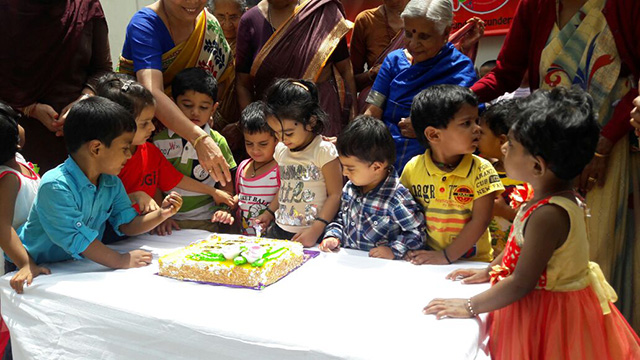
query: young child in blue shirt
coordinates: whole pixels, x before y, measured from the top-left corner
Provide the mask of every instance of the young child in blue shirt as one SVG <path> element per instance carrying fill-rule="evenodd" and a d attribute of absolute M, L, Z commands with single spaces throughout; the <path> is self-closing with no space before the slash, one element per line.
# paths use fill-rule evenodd
<path fill-rule="evenodd" d="M 340 246 L 368 251 L 370 257 L 390 259 L 402 259 L 408 250 L 415 250 L 423 248 L 425 241 L 425 221 L 421 210 L 406 187 L 402 185 L 392 164 L 396 161 L 395 144 L 389 131 L 381 121 L 370 116 L 362 115 L 350 123 L 337 139 L 337 148 L 344 175 L 350 179 L 343 189 L 340 208 L 336 218 L 326 229 L 323 240 L 319 247 L 323 251 L 335 250 Z"/>
<path fill-rule="evenodd" d="M 101 242 L 106 222 L 110 223 L 117 233 L 131 236 L 147 232 L 177 212 L 183 201 L 177 193 L 168 195 L 158 210 L 139 216 L 133 208 L 122 183 L 117 176 L 131 155 L 130 147 L 136 128 L 134 118 L 125 108 L 105 98 L 94 97 L 77 102 L 71 109 L 64 124 L 65 144 L 70 155 L 64 163 L 46 173 L 42 178 L 39 190 L 26 223 L 19 231 L 19 235 L 27 251 L 37 264 L 85 258 L 111 268 L 128 268 L 146 266 L 152 261 L 152 254 L 138 249 L 123 254 L 110 249 Z"/>

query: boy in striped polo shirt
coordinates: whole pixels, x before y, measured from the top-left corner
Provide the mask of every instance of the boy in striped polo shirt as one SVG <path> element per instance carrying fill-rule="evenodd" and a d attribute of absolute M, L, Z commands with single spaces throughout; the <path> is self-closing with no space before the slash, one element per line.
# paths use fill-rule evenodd
<path fill-rule="evenodd" d="M 497 172 L 489 162 L 473 154 L 477 149 L 481 133 L 479 122 L 477 97 L 467 88 L 455 85 L 437 85 L 425 89 L 414 98 L 411 111 L 411 121 L 418 140 L 428 148 L 424 154 L 416 156 L 406 165 L 401 177 L 401 183 L 407 187 L 418 203 L 422 204 L 427 226 L 427 250 L 409 251 L 406 259 L 416 264 L 449 264 L 459 259 L 490 262 L 494 258 L 488 226 L 492 218 L 494 200 L 504 189 Z"/>
<path fill-rule="evenodd" d="M 184 115 L 210 135 L 219 147 L 229 166 L 231 173 L 235 170 L 236 164 L 226 140 L 223 136 L 209 127 L 209 120 L 218 107 L 217 98 L 217 83 L 214 77 L 200 68 L 187 68 L 177 74 L 172 82 L 172 97 Z M 221 227 L 217 222 L 229 225 L 233 223 L 233 218 L 231 210 L 236 204 L 233 195 L 233 183 L 229 182 L 226 186 L 218 186 L 213 196 L 206 194 L 176 188 L 172 189 L 181 195 L 184 201 L 183 206 L 174 218 L 180 228 L 208 230 L 214 232 L 229 230 Z M 194 145 L 171 130 L 165 129 L 153 137 L 153 142 L 174 167 L 183 174 L 208 186 L 215 187 L 217 183 L 204 168 L 200 165 Z"/>

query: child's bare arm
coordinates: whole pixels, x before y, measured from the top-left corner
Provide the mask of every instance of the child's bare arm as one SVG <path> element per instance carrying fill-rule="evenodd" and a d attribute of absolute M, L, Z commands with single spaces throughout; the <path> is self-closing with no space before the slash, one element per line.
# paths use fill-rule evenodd
<path fill-rule="evenodd" d="M 338 159 L 334 159 L 322 167 L 322 172 L 325 179 L 327 193 L 327 197 L 324 204 L 318 213 L 317 217 L 331 223 L 339 209 L 342 192 L 342 173 L 340 164 Z M 320 221 L 314 221 L 311 227 L 304 230 L 294 236 L 291 240 L 301 242 L 306 248 L 314 245 L 323 232 L 327 224 Z"/>
<path fill-rule="evenodd" d="M 29 261 L 29 256 L 12 225 L 14 213 L 15 204 L 20 185 L 19 180 L 16 176 L 10 175 L 5 175 L 0 180 L 0 247 L 19 269 L 27 265 Z"/>
<path fill-rule="evenodd" d="M 18 293 L 23 293 L 23 287 L 25 280 L 29 286 L 34 278 L 40 274 L 50 274 L 49 269 L 37 266 L 24 247 L 15 230 L 12 226 L 15 204 L 20 185 L 18 178 L 12 175 L 5 175 L 0 180 L 0 247 L 20 270 L 12 278 L 10 282 L 11 287 Z"/>
<path fill-rule="evenodd" d="M 176 187 L 189 191 L 201 193 L 210 195 L 214 200 L 217 204 L 225 204 L 233 208 L 233 204 L 234 184 L 230 182 L 218 189 L 215 188 L 195 180 L 186 176 L 184 176 L 182 180 L 178 183 Z"/>
<path fill-rule="evenodd" d="M 492 212 L 496 196 L 495 192 L 484 196 L 474 201 L 471 218 L 465 225 L 453 242 L 446 248 L 447 255 L 452 262 L 458 259 L 470 249 L 474 245 L 487 229 L 492 219 Z"/>
<path fill-rule="evenodd" d="M 524 235 L 525 239 L 517 265 L 513 274 L 502 280 L 485 292 L 471 298 L 471 303 L 475 313 L 481 313 L 493 311 L 506 306 L 522 298 L 535 288 L 539 279 L 554 251 L 563 244 L 569 234 L 570 226 L 569 217 L 565 210 L 557 206 L 542 206 L 530 216 L 526 226 Z M 425 309 L 425 313 L 436 314 L 439 319 L 444 316 L 457 317 L 470 317 L 467 307 L 467 299 L 434 299 Z"/>
<path fill-rule="evenodd" d="M 148 252 L 140 250 L 135 250 L 128 253 L 120 253 L 111 249 L 98 240 L 94 240 L 82 253 L 83 256 L 95 262 L 113 269 L 125 269 L 145 266 L 152 262 L 152 254 Z"/>
<path fill-rule="evenodd" d="M 445 249 L 447 257 L 443 251 L 420 250 L 407 252 L 406 259 L 415 264 L 429 264 L 444 265 L 457 260 L 473 246 L 487 229 L 492 217 L 492 210 L 496 193 L 490 193 L 474 201 L 471 219 L 464 226 L 453 242 Z"/>
<path fill-rule="evenodd" d="M 153 212 L 143 215 L 136 216 L 131 222 L 120 225 L 119 230 L 126 235 L 133 236 L 149 231 L 161 223 L 175 214 L 180 208 L 182 204 L 182 199 L 180 195 L 174 192 L 166 197 L 163 202 L 161 208 Z"/>

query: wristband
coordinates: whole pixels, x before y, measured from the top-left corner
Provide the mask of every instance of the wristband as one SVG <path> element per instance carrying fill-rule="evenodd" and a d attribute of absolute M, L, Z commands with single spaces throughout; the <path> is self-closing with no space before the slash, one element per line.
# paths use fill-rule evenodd
<path fill-rule="evenodd" d="M 194 148 L 196 147 L 199 142 L 203 139 L 208 136 L 208 134 L 204 134 L 195 139 L 193 143 L 192 143 Z"/>
<path fill-rule="evenodd" d="M 443 252 L 445 258 L 448 263 L 448 264 L 452 264 L 452 262 L 449 258 L 446 252 L 446 249 L 444 249 Z"/>
<path fill-rule="evenodd" d="M 276 217 L 275 214 L 275 212 L 268 207 L 264 210 L 270 213 L 274 218 Z"/>
<path fill-rule="evenodd" d="M 313 220 L 319 221 L 325 224 L 325 226 L 328 226 L 329 224 L 330 223 L 326 220 L 322 218 L 318 217 L 317 217 Z"/>
<path fill-rule="evenodd" d="M 603 154 L 596 152 L 594 152 L 594 156 L 600 158 L 605 158 L 609 156 L 609 154 Z"/>

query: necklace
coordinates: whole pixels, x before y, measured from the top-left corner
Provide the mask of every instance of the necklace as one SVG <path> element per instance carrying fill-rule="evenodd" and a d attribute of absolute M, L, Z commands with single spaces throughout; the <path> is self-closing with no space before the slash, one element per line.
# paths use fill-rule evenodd
<path fill-rule="evenodd" d="M 269 161 L 260 165 L 257 168 L 255 165 L 256 162 L 254 161 L 252 162 L 252 166 L 253 172 L 251 176 L 251 178 L 254 178 L 256 176 L 256 172 L 260 169 L 268 164 L 270 164 L 273 160 L 273 159 Z"/>

